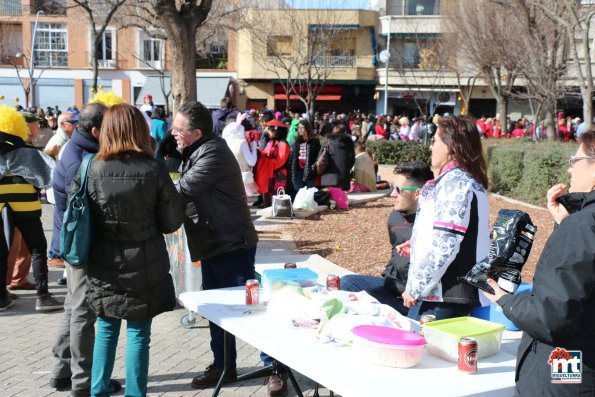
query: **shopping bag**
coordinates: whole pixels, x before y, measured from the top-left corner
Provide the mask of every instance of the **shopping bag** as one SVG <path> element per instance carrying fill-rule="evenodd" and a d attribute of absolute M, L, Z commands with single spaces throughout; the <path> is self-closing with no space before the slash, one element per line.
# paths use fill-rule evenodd
<path fill-rule="evenodd" d="M 348 199 L 346 194 L 342 189 L 334 187 L 327 187 L 327 188 L 330 194 L 330 199 L 334 200 L 337 204 L 337 208 L 340 209 L 348 209 Z"/>
<path fill-rule="evenodd" d="M 293 204 L 293 209 L 300 209 L 311 210 L 316 209 L 317 205 L 314 199 L 314 195 L 319 189 L 313 188 L 302 187 L 298 192 L 295 197 Z"/>
<path fill-rule="evenodd" d="M 290 196 L 286 194 L 283 188 L 279 188 L 276 195 L 272 195 L 272 202 L 271 213 L 272 217 L 281 218 L 293 218 L 293 209 L 292 202 Z"/>
<path fill-rule="evenodd" d="M 245 171 L 247 172 L 242 172 L 242 179 L 244 184 L 250 184 L 255 182 L 254 180 L 254 176 L 252 171 Z"/>
<path fill-rule="evenodd" d="M 87 154 L 84 158 L 81 165 L 81 184 L 79 189 L 70 199 L 64 215 L 63 223 L 60 235 L 60 252 L 63 259 L 72 266 L 78 266 L 86 264 L 88 258 L 92 236 L 92 219 L 89 205 L 88 188 L 88 171 L 95 154 Z"/>

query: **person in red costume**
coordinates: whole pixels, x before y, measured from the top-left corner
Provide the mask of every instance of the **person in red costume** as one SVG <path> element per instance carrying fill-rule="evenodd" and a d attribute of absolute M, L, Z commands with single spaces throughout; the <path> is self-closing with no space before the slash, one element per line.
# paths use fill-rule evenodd
<path fill-rule="evenodd" d="M 265 123 L 266 131 L 270 139 L 265 148 L 261 152 L 256 166 L 255 181 L 258 186 L 259 193 L 263 195 L 263 208 L 271 205 L 272 194 L 275 194 L 278 188 L 283 187 L 285 190 L 287 186 L 287 164 L 290 154 L 290 147 L 286 140 L 288 128 L 286 124 L 277 119 Z"/>

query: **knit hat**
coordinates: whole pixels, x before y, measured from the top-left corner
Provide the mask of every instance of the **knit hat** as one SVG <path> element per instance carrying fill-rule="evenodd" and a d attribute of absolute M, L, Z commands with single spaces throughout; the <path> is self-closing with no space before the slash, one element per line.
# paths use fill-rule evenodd
<path fill-rule="evenodd" d="M 25 112 L 21 112 L 22 115 L 27 123 L 43 121 L 43 118 L 35 113 L 29 112 L 23 111 Z"/>
<path fill-rule="evenodd" d="M 14 108 L 7 105 L 0 105 L 0 132 L 18 137 L 25 141 L 29 138 L 29 129 L 23 115 L 15 110 Z"/>

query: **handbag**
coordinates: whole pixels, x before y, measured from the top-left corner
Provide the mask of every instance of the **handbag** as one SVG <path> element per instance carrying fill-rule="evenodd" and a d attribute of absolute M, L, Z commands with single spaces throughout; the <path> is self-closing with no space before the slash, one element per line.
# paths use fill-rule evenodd
<path fill-rule="evenodd" d="M 254 183 L 254 176 L 252 171 L 245 171 L 247 172 L 242 172 L 242 178 L 244 185 L 252 183 Z"/>
<path fill-rule="evenodd" d="M 316 171 L 318 175 L 322 175 L 325 171 L 328 166 L 329 160 L 329 145 L 328 141 L 326 141 L 324 146 L 314 165 Z"/>
<path fill-rule="evenodd" d="M 84 158 L 81 165 L 81 184 L 79 189 L 70 199 L 64 215 L 63 223 L 60 235 L 60 251 L 63 259 L 72 266 L 80 266 L 86 264 L 89 254 L 92 237 L 92 221 L 91 212 L 89 207 L 88 186 L 88 172 L 95 154 L 87 154 Z"/>
<path fill-rule="evenodd" d="M 276 195 L 273 195 L 272 197 L 271 216 L 277 218 L 293 218 L 293 208 L 291 198 L 289 195 L 285 194 L 285 190 L 283 188 L 279 188 Z"/>

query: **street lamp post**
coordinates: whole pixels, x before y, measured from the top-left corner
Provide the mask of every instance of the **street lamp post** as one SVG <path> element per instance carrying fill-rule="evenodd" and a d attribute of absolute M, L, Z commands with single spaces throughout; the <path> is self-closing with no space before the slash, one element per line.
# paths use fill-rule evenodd
<path fill-rule="evenodd" d="M 35 80 L 34 76 L 35 68 L 35 42 L 38 24 L 38 21 L 40 14 L 44 14 L 44 10 L 37 10 L 35 22 L 33 28 L 31 42 L 31 52 L 29 60 L 24 53 L 20 51 L 15 56 L 19 58 L 24 58 L 27 68 L 29 80 L 28 88 L 25 88 L 24 84 L 21 83 L 25 92 L 26 98 L 27 106 L 35 106 Z M 29 103 L 29 97 L 30 96 L 31 100 Z"/>
<path fill-rule="evenodd" d="M 385 76 L 384 97 L 384 115 L 388 115 L 388 78 L 390 58 L 390 41 L 391 35 L 392 15 L 388 15 L 388 26 L 387 43 L 386 50 L 387 54 L 387 58 L 385 64 Z"/>

